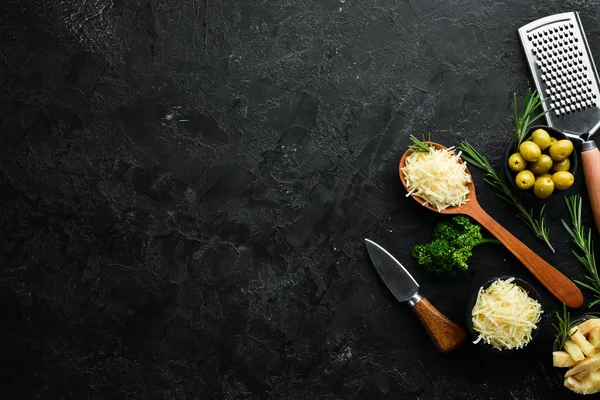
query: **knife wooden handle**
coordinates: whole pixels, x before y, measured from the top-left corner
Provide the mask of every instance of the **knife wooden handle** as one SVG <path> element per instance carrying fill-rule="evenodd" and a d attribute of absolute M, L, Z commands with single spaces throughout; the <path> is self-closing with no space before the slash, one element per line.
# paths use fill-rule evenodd
<path fill-rule="evenodd" d="M 464 341 L 466 334 L 465 330 L 450 320 L 434 307 L 426 298 L 421 298 L 412 308 L 415 313 L 423 325 L 439 351 L 443 353 L 448 353 L 452 351 Z"/>
<path fill-rule="evenodd" d="M 600 151 L 595 147 L 591 149 L 582 151 L 581 156 L 587 190 L 593 215 L 598 230 L 600 231 Z"/>

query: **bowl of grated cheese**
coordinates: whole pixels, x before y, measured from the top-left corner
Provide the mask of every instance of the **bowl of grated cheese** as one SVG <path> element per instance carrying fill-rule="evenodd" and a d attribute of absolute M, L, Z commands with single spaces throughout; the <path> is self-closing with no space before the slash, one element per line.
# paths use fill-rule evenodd
<path fill-rule="evenodd" d="M 511 353 L 525 349 L 537 336 L 541 322 L 543 311 L 541 304 L 541 297 L 534 287 L 522 279 L 506 276 L 491 279 L 481 286 L 471 299 L 468 309 L 467 325 L 474 339 L 473 343 L 483 347 L 495 353 Z"/>

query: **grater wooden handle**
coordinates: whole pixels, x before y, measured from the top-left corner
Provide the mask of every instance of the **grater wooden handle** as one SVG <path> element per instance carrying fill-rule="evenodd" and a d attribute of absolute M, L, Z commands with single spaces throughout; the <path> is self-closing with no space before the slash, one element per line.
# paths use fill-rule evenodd
<path fill-rule="evenodd" d="M 595 147 L 582 151 L 581 156 L 587 190 L 593 215 L 597 228 L 600 232 L 600 152 L 597 147 Z"/>

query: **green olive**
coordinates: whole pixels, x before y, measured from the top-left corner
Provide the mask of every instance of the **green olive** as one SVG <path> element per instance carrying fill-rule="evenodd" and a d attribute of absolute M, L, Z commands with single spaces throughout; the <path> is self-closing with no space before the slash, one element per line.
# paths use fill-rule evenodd
<path fill-rule="evenodd" d="M 520 153 L 514 153 L 509 157 L 508 162 L 509 167 L 512 171 L 519 172 L 523 170 L 527 167 L 527 163 L 523 158 Z"/>
<path fill-rule="evenodd" d="M 535 177 L 533 173 L 531 171 L 527 170 L 523 170 L 516 175 L 515 179 L 515 183 L 518 188 L 524 190 L 526 190 L 530 188 L 534 185 L 535 181 Z"/>
<path fill-rule="evenodd" d="M 536 129 L 532 134 L 531 140 L 536 144 L 539 146 L 542 151 L 549 147 L 551 143 L 551 139 L 549 134 L 546 130 L 542 129 Z"/>
<path fill-rule="evenodd" d="M 570 160 L 569 158 L 565 158 L 564 160 L 554 162 L 552 167 L 552 171 L 558 172 L 559 171 L 569 171 L 570 167 Z"/>
<path fill-rule="evenodd" d="M 574 180 L 574 176 L 570 172 L 564 171 L 557 171 L 552 176 L 552 180 L 554 183 L 554 187 L 558 190 L 565 190 L 572 186 Z"/>
<path fill-rule="evenodd" d="M 555 144 L 553 143 L 557 142 L 557 139 L 554 137 L 550 137 L 550 145 Z"/>
<path fill-rule="evenodd" d="M 548 172 L 552 168 L 553 164 L 551 157 L 543 153 L 538 160 L 530 164 L 529 165 L 529 169 L 533 174 L 537 176 L 542 175 Z"/>
<path fill-rule="evenodd" d="M 541 150 L 538 145 L 531 141 L 524 141 L 519 147 L 519 152 L 525 160 L 530 162 L 534 162 L 538 160 L 541 154 Z"/>
<path fill-rule="evenodd" d="M 552 174 L 548 173 L 544 173 L 546 174 L 543 174 L 537 177 L 536 180 L 542 178 L 550 178 L 550 179 L 552 178 Z"/>
<path fill-rule="evenodd" d="M 573 149 L 573 145 L 571 141 L 563 139 L 558 141 L 550 146 L 549 153 L 550 157 L 555 161 L 559 161 L 563 160 L 568 157 L 572 153 Z"/>
<path fill-rule="evenodd" d="M 545 199 L 549 197 L 553 193 L 554 189 L 554 183 L 552 179 L 547 177 L 539 177 L 535 182 L 533 188 L 534 195 L 539 198 Z"/>

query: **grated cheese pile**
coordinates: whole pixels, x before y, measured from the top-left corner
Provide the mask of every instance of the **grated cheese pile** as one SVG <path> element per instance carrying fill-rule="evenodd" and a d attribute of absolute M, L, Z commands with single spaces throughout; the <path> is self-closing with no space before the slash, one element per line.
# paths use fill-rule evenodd
<path fill-rule="evenodd" d="M 487 289 L 480 288 L 476 303 L 472 310 L 472 320 L 475 331 L 480 335 L 473 343 L 477 343 L 481 340 L 499 350 L 506 350 L 522 348 L 532 339 L 532 332 L 540 321 L 542 312 L 540 303 L 531 298 L 523 288 L 513 283 L 514 278 L 505 280 L 497 279 Z"/>
<path fill-rule="evenodd" d="M 408 196 L 415 195 L 426 201 L 422 205 L 431 204 L 441 211 L 450 206 L 459 206 L 467 202 L 466 196 L 470 192 L 466 185 L 471 182 L 471 177 L 466 170 L 466 165 L 459 162 L 460 154 L 456 155 L 451 149 L 440 149 L 432 147 L 430 152 L 413 152 L 407 157 L 405 166 L 402 170 L 408 187 Z"/>

